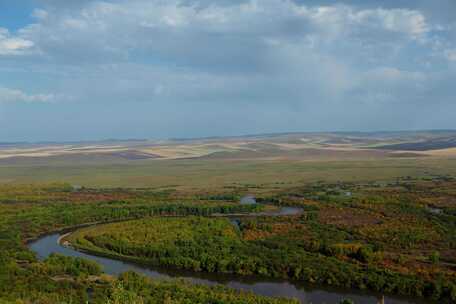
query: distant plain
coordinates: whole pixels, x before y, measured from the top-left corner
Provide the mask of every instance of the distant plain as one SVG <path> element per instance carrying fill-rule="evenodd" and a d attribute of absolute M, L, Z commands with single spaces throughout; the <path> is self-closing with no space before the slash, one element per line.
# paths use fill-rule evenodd
<path fill-rule="evenodd" d="M 85 142 L 72 143 L 0 144 L 0 183 L 44 183 L 65 181 L 79 186 L 100 187 L 143 187 L 195 189 L 218 189 L 256 185 L 263 189 L 287 188 L 299 184 L 323 180 L 327 182 L 348 181 L 386 181 L 406 176 L 429 177 L 436 175 L 456 175 L 456 131 L 424 131 L 420 132 L 346 133 L 296 133 L 201 139 L 157 141 L 145 140 Z"/>

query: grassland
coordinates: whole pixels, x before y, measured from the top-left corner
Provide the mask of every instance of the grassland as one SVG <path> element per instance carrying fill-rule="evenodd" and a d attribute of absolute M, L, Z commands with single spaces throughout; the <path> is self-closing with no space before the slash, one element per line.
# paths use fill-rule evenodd
<path fill-rule="evenodd" d="M 82 247 L 110 255 L 126 255 L 111 244 L 124 239 L 122 250 L 128 250 L 128 256 L 151 263 L 199 271 L 226 272 L 288 278 L 302 281 L 412 295 L 450 302 L 456 298 L 455 276 L 456 254 L 456 156 L 452 147 L 422 151 L 388 150 L 380 147 L 420 142 L 422 146 L 454 136 L 454 132 L 434 133 L 408 134 L 301 134 L 161 142 L 120 142 L 0 146 L 0 301 L 24 303 L 64 303 L 86 301 L 87 289 L 94 290 L 95 303 L 125 299 L 133 303 L 183 303 L 186 296 L 202 303 L 221 298 L 227 303 L 289 303 L 237 293 L 222 288 L 192 287 L 179 282 L 167 283 L 152 282 L 131 273 L 116 279 L 103 277 L 94 266 L 83 261 L 57 257 L 41 262 L 24 246 L 27 240 L 52 231 L 92 223 L 133 220 L 143 221 L 106 225 L 95 236 L 90 228 L 74 235 Z M 226 220 L 199 218 L 216 213 L 259 211 L 259 206 L 240 206 L 237 201 L 244 194 L 254 194 L 260 202 L 280 206 L 300 206 L 306 211 L 301 216 L 245 218 L 240 222 L 240 231 L 234 231 Z M 163 241 L 162 247 L 154 249 L 156 260 L 142 254 L 141 244 L 150 242 L 149 236 Z M 170 218 L 161 223 L 157 216 L 197 216 L 199 220 L 184 219 L 173 226 Z M 185 237 L 194 241 L 180 248 L 176 227 L 186 232 Z M 203 261 L 185 251 L 184 247 L 211 257 Z M 164 252 L 181 252 L 165 261 L 159 259 Z M 235 251 L 215 250 L 227 244 Z M 166 230 L 159 234 L 155 221 Z M 226 261 L 225 266 L 209 263 L 215 261 Z M 131 231 L 129 236 L 121 236 L 120 231 Z"/>
<path fill-rule="evenodd" d="M 456 159 L 438 158 L 408 158 L 406 159 L 387 159 L 328 161 L 266 160 L 215 160 L 197 159 L 160 161 L 156 160 L 143 160 L 124 162 L 123 163 L 102 161 L 87 162 L 47 160 L 40 163 L 0 164 L 0 182 L 8 184 L 43 183 L 49 183 L 63 181 L 76 185 L 91 187 L 131 187 L 174 188 L 191 189 L 196 188 L 214 191 L 229 187 L 243 187 L 251 185 L 260 186 L 264 188 L 285 188 L 304 183 L 315 182 L 321 180 L 329 182 L 344 181 L 388 181 L 405 176 L 424 177 L 431 177 L 437 175 L 456 175 Z"/>
<path fill-rule="evenodd" d="M 33 145 L 0 146 L 0 183 L 10 184 L 66 182 L 76 185 L 91 187 L 140 187 L 194 189 L 210 189 L 216 191 L 228 187 L 236 187 L 248 185 L 259 185 L 264 188 L 287 187 L 322 180 L 329 182 L 342 181 L 378 181 L 393 180 L 402 176 L 429 177 L 436 175 L 456 175 L 456 156 L 454 148 L 420 151 L 389 150 L 376 148 L 390 144 L 413 143 L 418 141 L 424 144 L 442 141 L 441 136 L 451 137 L 453 133 L 426 133 L 358 134 L 293 134 L 232 138 L 224 138 L 200 140 L 155 142 L 144 141 Z"/>

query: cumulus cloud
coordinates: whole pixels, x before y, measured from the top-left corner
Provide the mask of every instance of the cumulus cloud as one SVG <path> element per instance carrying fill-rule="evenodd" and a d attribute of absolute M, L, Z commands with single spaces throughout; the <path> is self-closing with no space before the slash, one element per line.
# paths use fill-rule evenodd
<path fill-rule="evenodd" d="M 412 38 L 417 38 L 426 34 L 430 29 L 425 17 L 421 12 L 415 10 L 405 9 L 357 9 L 349 6 L 338 5 L 334 6 L 324 6 L 309 8 L 305 6 L 296 6 L 299 13 L 321 27 L 335 30 L 338 34 L 342 31 L 349 33 L 364 31 L 365 32 L 375 30 L 400 33 L 404 34 Z"/>
<path fill-rule="evenodd" d="M 8 30 L 4 28 L 0 28 L 0 55 L 17 55 L 24 54 L 28 50 L 34 46 L 34 43 L 30 40 L 24 39 L 20 37 L 16 37 L 11 35 Z"/>
<path fill-rule="evenodd" d="M 423 39 L 431 29 L 424 15 L 418 11 L 407 9 L 359 9 L 345 5 L 323 6 L 305 6 L 289 0 L 244 1 L 221 5 L 214 1 L 201 2 L 197 1 L 156 0 L 152 1 L 135 0 L 110 2 L 100 1 L 87 2 L 70 10 L 54 4 L 45 10 L 41 9 L 34 12 L 38 22 L 21 30 L 21 39 L 35 43 L 48 55 L 64 60 L 87 61 L 125 60 L 141 52 L 160 59 L 175 61 L 179 64 L 201 63 L 206 60 L 212 65 L 228 58 L 233 58 L 242 65 L 242 56 L 254 61 L 257 52 L 265 48 L 264 42 L 308 39 L 320 43 L 339 40 L 344 36 L 368 44 L 375 44 L 375 35 L 382 40 L 396 43 L 401 39 Z M 219 54 L 223 50 L 225 56 Z"/>
<path fill-rule="evenodd" d="M 415 10 L 401 9 L 394 9 L 390 10 L 380 9 L 368 10 L 358 12 L 355 18 L 361 22 L 368 22 L 368 20 L 375 20 L 375 23 L 379 24 L 385 29 L 390 31 L 403 33 L 415 38 L 419 37 L 429 32 L 430 28 L 423 14 Z"/>
<path fill-rule="evenodd" d="M 191 70 L 195 77 L 208 74 L 214 77 L 226 76 L 229 82 L 232 73 L 247 75 L 259 74 L 273 82 L 292 70 L 296 79 L 313 82 L 315 75 L 322 75 L 320 88 L 329 85 L 333 89 L 344 89 L 353 80 L 343 80 L 344 76 L 355 78 L 372 64 L 410 70 L 417 60 L 427 60 L 436 52 L 429 52 L 430 46 L 416 47 L 416 41 L 442 41 L 434 37 L 436 25 L 430 24 L 423 13 L 415 9 L 403 8 L 388 9 L 359 7 L 339 4 L 328 6 L 300 4 L 292 0 L 206 1 L 187 0 L 119 1 L 83 1 L 75 5 L 64 5 L 58 1 L 46 0 L 44 7 L 34 11 L 36 22 L 20 30 L 15 42 L 10 41 L 10 49 L 17 48 L 14 52 L 34 46 L 46 59 L 60 64 L 80 66 L 85 64 L 91 66 L 85 72 L 90 74 L 94 67 L 115 64 L 122 66 L 132 61 L 166 69 L 168 73 L 180 73 Z M 303 86 L 288 77 L 287 89 L 292 85 Z M 343 77 L 337 77 L 337 72 L 324 73 L 325 70 L 343 71 Z M 449 59 L 453 57 L 449 51 L 444 54 Z M 434 48 L 440 47 L 435 43 Z"/>
<path fill-rule="evenodd" d="M 30 84 L 36 91 L 62 92 L 88 111 L 97 106 L 106 108 L 125 107 L 135 115 L 151 114 L 143 119 L 160 119 L 167 115 L 170 124 L 180 125 L 182 120 L 170 114 L 174 108 L 193 114 L 195 120 L 211 120 L 203 113 L 210 108 L 215 127 L 225 113 L 231 113 L 233 119 L 246 109 L 254 113 L 253 117 L 268 117 L 285 130 L 288 123 L 294 120 L 296 128 L 318 127 L 322 120 L 331 117 L 330 128 L 368 125 L 390 121 L 391 107 L 397 108 L 395 115 L 409 117 L 407 107 L 421 107 L 424 115 L 432 104 L 449 104 L 456 93 L 453 85 L 446 85 L 454 73 L 448 61 L 456 61 L 455 46 L 456 27 L 446 19 L 417 5 L 402 6 L 396 1 L 357 1 L 239 0 L 95 0 L 72 1 L 39 0 L 40 6 L 32 12 L 34 22 L 14 32 L 0 31 L 0 56 L 7 68 L 20 70 L 7 86 L 23 88 Z M 11 100 L 33 101 L 60 100 L 59 95 L 30 95 L 20 92 L 4 94 Z M 250 121 L 238 127 L 264 126 L 260 120 Z M 355 125 L 354 121 L 361 116 L 366 118 Z M 405 120 L 398 118 L 395 122 L 400 126 Z M 232 125 L 228 123 L 218 128 L 223 130 Z M 118 111 L 117 118 L 122 117 L 124 111 Z M 423 121 L 417 113 L 417 121 Z"/>
<path fill-rule="evenodd" d="M 51 102 L 55 101 L 57 96 L 53 94 L 28 94 L 22 91 L 17 89 L 13 89 L 2 87 L 0 87 L 0 102 L 4 103 L 9 102 L 19 102 L 36 103 L 34 102 L 42 103 Z"/>

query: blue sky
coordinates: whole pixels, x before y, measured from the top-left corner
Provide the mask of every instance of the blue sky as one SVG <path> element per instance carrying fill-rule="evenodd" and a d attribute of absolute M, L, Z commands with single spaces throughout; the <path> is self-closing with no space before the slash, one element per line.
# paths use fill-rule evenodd
<path fill-rule="evenodd" d="M 0 0 L 0 14 L 1 26 L 10 30 L 14 31 L 23 27 L 34 21 L 30 13 L 34 9 L 35 5 L 31 0 L 10 1 L 6 0 Z"/>
<path fill-rule="evenodd" d="M 456 129 L 456 0 L 396 0 L 372 1 L 350 0 L 345 1 L 315 0 L 118 0 L 92 1 L 26 0 L 18 1 L 0 0 L 0 141 L 87 140 L 110 138 L 156 138 L 189 137 L 296 131 L 317 131 L 447 129 Z"/>

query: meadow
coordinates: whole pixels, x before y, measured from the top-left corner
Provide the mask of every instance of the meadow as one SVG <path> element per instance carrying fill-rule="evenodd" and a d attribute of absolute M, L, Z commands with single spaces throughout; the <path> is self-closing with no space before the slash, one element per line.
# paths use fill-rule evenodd
<path fill-rule="evenodd" d="M 417 142 L 432 148 L 435 143 L 443 141 L 442 136 L 454 136 L 453 132 L 406 132 L 402 133 L 370 134 L 357 133 L 351 134 L 318 134 L 307 133 L 268 135 L 261 136 L 156 142 L 147 141 L 79 143 L 69 144 L 48 144 L 0 146 L 0 184 L 11 184 L 64 182 L 80 186 L 105 188 L 122 187 L 138 188 L 142 187 L 155 188 L 204 189 L 215 191 L 228 187 L 255 185 L 270 189 L 287 188 L 304 183 L 320 181 L 332 182 L 341 181 L 388 181 L 404 176 L 425 177 L 456 174 L 456 155 L 453 147 L 438 145 L 439 150 L 416 151 Z M 393 144 L 402 144 L 416 149 L 411 151 L 395 150 Z M 134 157 L 130 155 L 142 155 L 145 157 Z M 446 140 L 446 144 L 455 142 Z"/>
<path fill-rule="evenodd" d="M 425 297 L 443 302 L 456 300 L 456 230 L 454 196 L 435 189 L 452 189 L 456 183 L 452 181 L 427 181 L 407 179 L 387 185 L 347 183 L 339 184 L 314 184 L 285 191 L 258 199 L 281 206 L 301 206 L 305 211 L 300 215 L 273 217 L 241 217 L 235 227 L 228 219 L 194 217 L 178 218 L 151 218 L 86 228 L 80 230 L 68 237 L 69 242 L 75 247 L 100 255 L 136 261 L 147 265 L 173 267 L 195 271 L 231 273 L 242 275 L 255 275 L 298 280 L 307 282 L 397 294 Z"/>
<path fill-rule="evenodd" d="M 42 162 L 36 161 L 29 164 L 0 164 L 0 181 L 5 184 L 50 183 L 64 181 L 73 185 L 103 188 L 136 188 L 147 187 L 151 188 L 198 189 L 206 189 L 210 191 L 217 191 L 229 187 L 241 187 L 258 186 L 266 189 L 289 188 L 304 183 L 323 181 L 329 182 L 346 181 L 390 181 L 404 176 L 425 177 L 430 177 L 442 175 L 456 175 L 456 159 L 450 158 L 418 158 L 396 159 L 374 159 L 368 160 L 327 160 L 323 161 L 281 160 L 234 160 L 224 159 L 220 160 L 204 159 L 169 160 L 145 160 L 121 162 L 97 161 L 86 161 L 78 162 L 70 159 L 62 161 L 48 160 Z"/>
<path fill-rule="evenodd" d="M 149 264 L 199 272 L 228 273 L 242 276 L 251 275 L 391 294 L 402 294 L 440 303 L 450 303 L 456 299 L 456 159 L 450 150 L 415 151 L 389 151 L 405 141 L 400 134 L 385 140 L 340 136 L 324 137 L 315 135 L 308 140 L 294 136 L 232 139 L 216 145 L 200 142 L 145 146 L 141 143 L 129 144 L 127 148 L 64 148 L 50 148 L 53 152 L 24 152 L 24 148 L 5 148 L 0 153 L 0 303 L 83 303 L 90 299 L 92 303 L 187 303 L 185 299 L 191 298 L 193 303 L 296 303 L 291 300 L 267 298 L 218 286 L 196 286 L 180 281 L 161 282 L 130 273 L 115 277 L 104 275 L 98 265 L 85 260 L 54 255 L 41 262 L 27 246 L 28 241 L 56 231 L 76 230 L 68 239 L 74 246 L 97 254 Z M 301 207 L 303 214 L 280 216 L 246 216 L 239 218 L 237 228 L 228 219 L 211 216 L 216 214 L 251 213 L 284 206 Z M 246 194 L 254 195 L 259 205 L 240 205 L 239 199 Z M 423 141 L 431 135 L 426 133 L 412 138 Z"/>

